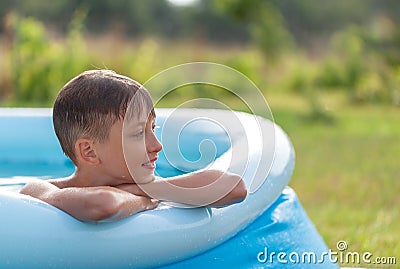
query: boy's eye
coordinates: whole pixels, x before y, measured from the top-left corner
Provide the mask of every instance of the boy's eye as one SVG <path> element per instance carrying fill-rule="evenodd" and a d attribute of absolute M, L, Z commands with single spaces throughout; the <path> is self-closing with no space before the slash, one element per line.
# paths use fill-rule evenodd
<path fill-rule="evenodd" d="M 134 134 L 135 137 L 138 137 L 143 136 L 144 132 L 143 128 L 142 130 L 139 131 Z"/>

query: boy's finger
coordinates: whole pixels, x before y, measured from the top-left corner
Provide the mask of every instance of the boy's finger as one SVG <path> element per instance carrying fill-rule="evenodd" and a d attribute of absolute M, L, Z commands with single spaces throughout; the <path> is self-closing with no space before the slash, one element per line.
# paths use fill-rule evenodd
<path fill-rule="evenodd" d="M 149 199 L 149 202 L 147 204 L 146 209 L 155 209 L 153 208 L 157 207 L 158 204 L 158 200 L 153 199 Z"/>

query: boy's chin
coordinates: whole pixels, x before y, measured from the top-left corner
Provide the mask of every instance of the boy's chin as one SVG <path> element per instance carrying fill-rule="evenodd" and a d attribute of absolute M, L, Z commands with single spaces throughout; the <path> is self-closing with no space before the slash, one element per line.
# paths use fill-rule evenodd
<path fill-rule="evenodd" d="M 151 175 L 144 177 L 139 178 L 141 179 L 136 179 L 135 177 L 134 182 L 137 184 L 146 184 L 151 182 L 155 180 L 155 178 L 154 174 L 151 174 Z"/>

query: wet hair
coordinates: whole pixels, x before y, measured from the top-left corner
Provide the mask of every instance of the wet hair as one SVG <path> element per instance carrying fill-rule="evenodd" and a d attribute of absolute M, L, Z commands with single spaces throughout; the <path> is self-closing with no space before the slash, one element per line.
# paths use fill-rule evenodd
<path fill-rule="evenodd" d="M 108 139 L 111 128 L 116 121 L 124 119 L 129 105 L 128 117 L 136 116 L 138 118 L 143 116 L 156 118 L 150 95 L 146 89 L 137 82 L 130 78 L 118 74 L 110 70 L 90 70 L 82 73 L 71 80 L 62 88 L 57 97 L 53 109 L 53 119 L 54 129 L 61 146 L 65 154 L 76 164 L 75 148 L 75 144 L 78 139 L 82 137 L 91 138 L 100 143 L 104 142 Z"/>

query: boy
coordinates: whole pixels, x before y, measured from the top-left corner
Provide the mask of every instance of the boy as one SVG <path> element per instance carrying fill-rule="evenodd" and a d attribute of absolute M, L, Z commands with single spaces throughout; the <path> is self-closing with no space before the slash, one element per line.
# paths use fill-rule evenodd
<path fill-rule="evenodd" d="M 141 211 L 155 208 L 159 200 L 169 201 L 195 205 L 203 205 L 222 206 L 241 201 L 246 197 L 247 193 L 243 180 L 236 175 L 213 170 L 207 170 L 162 180 L 154 180 L 155 162 L 162 146 L 154 134 L 155 122 L 155 113 L 149 93 L 136 81 L 108 70 L 94 70 L 84 72 L 71 80 L 62 88 L 55 102 L 53 110 L 53 120 L 55 132 L 64 152 L 76 166 L 76 172 L 68 178 L 49 181 L 27 183 L 20 192 L 42 200 L 64 211 L 82 221 L 118 220 Z"/>

